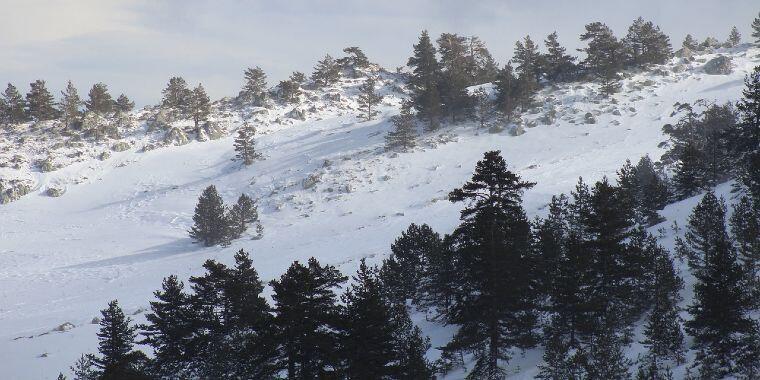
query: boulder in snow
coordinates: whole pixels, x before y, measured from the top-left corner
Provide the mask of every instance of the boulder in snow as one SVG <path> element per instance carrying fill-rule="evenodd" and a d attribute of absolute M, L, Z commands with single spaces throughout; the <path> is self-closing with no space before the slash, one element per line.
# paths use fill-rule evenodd
<path fill-rule="evenodd" d="M 727 75 L 731 73 L 733 65 L 730 57 L 723 56 L 719 56 L 712 59 L 705 64 L 703 68 L 706 74 L 715 75 Z"/>
<path fill-rule="evenodd" d="M 165 144 L 180 145 L 184 145 L 189 143 L 189 139 L 186 133 L 179 128 L 173 126 L 166 134 L 163 140 Z"/>

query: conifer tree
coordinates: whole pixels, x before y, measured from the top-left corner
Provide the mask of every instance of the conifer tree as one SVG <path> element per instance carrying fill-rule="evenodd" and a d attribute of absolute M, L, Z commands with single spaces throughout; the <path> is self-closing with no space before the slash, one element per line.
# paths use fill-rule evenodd
<path fill-rule="evenodd" d="M 580 51 L 587 53 L 587 58 L 582 63 L 585 69 L 597 78 L 601 80 L 602 85 L 601 90 L 603 94 L 609 95 L 617 91 L 619 86 L 618 82 L 619 78 L 618 72 L 622 69 L 623 61 L 623 45 L 614 35 L 611 29 L 601 22 L 596 22 L 585 25 L 586 32 L 581 35 L 581 41 L 588 41 L 588 46 Z"/>
<path fill-rule="evenodd" d="M 642 67 L 652 64 L 663 64 L 672 56 L 672 50 L 668 36 L 661 32 L 659 27 L 655 25 L 650 21 L 644 21 L 642 17 L 638 17 L 628 29 L 628 33 L 622 42 L 626 49 L 629 56 L 628 61 L 629 65 L 637 67 Z"/>
<path fill-rule="evenodd" d="M 475 363 L 472 371 L 467 377 L 471 379 L 499 379 L 505 374 L 499 363 L 510 360 L 510 351 L 514 348 L 524 349 L 535 345 L 536 309 L 536 292 L 532 285 L 533 277 L 530 250 L 531 246 L 530 226 L 522 206 L 522 191 L 534 186 L 507 169 L 506 163 L 498 151 L 485 152 L 484 159 L 478 162 L 472 179 L 462 187 L 451 192 L 449 197 L 452 202 L 466 202 L 466 206 L 461 212 L 461 223 L 453 234 L 453 248 L 456 254 L 462 291 L 446 318 L 448 324 L 457 324 L 460 328 L 445 348 L 448 351 L 474 354 Z"/>
<path fill-rule="evenodd" d="M 74 376 L 73 380 L 99 380 L 99 374 L 95 366 L 95 359 L 94 355 L 90 354 L 82 354 L 78 360 L 70 368 Z"/>
<path fill-rule="evenodd" d="M 3 94 L 6 106 L 5 110 L 6 114 L 5 118 L 8 123 L 15 124 L 21 123 L 28 120 L 26 111 L 27 105 L 25 100 L 20 93 L 17 88 L 10 83 L 9 82 Z"/>
<path fill-rule="evenodd" d="M 496 99 L 497 107 L 504 115 L 508 121 L 511 121 L 519 103 L 519 96 L 517 82 L 512 65 L 509 62 L 498 72 L 495 84 L 497 92 L 497 97 Z"/>
<path fill-rule="evenodd" d="M 211 246 L 225 243 L 230 234 L 230 222 L 226 215 L 226 208 L 214 185 L 209 185 L 203 192 L 198 201 L 193 218 L 194 224 L 189 232 L 190 237 L 206 246 Z"/>
<path fill-rule="evenodd" d="M 42 121 L 51 120 L 57 117 L 58 112 L 54 106 L 54 98 L 47 88 L 44 80 L 37 80 L 30 84 L 31 90 L 26 96 L 26 104 L 28 108 L 28 114 L 34 121 Z"/>
<path fill-rule="evenodd" d="M 311 77 L 311 78 L 317 88 L 322 88 L 333 85 L 339 81 L 340 77 L 340 67 L 334 59 L 328 53 L 322 60 L 318 62 Z"/>
<path fill-rule="evenodd" d="M 373 108 L 379 104 L 383 97 L 376 92 L 375 88 L 377 80 L 373 76 L 369 76 L 365 82 L 359 87 L 358 103 L 363 113 L 363 118 L 367 121 L 372 120 L 374 116 L 379 112 Z"/>
<path fill-rule="evenodd" d="M 697 51 L 699 48 L 699 43 L 695 40 L 691 34 L 687 34 L 683 42 L 682 43 L 682 47 L 686 49 L 688 49 L 692 51 Z"/>
<path fill-rule="evenodd" d="M 760 126 L 760 66 L 757 66 L 745 79 L 745 87 L 743 91 L 743 96 L 737 104 L 737 108 L 739 112 L 739 119 L 735 133 L 735 137 L 731 143 L 733 147 L 733 153 L 738 162 L 738 179 L 745 189 L 756 199 L 760 199 L 760 163 Z"/>
<path fill-rule="evenodd" d="M 676 165 L 675 172 L 673 179 L 674 188 L 677 199 L 684 199 L 694 195 L 706 185 L 707 181 L 704 174 L 706 170 L 703 164 L 704 160 L 703 155 L 693 144 L 687 144 L 684 148 Z"/>
<path fill-rule="evenodd" d="M 311 258 L 306 266 L 296 261 L 289 268 L 279 279 L 269 282 L 274 292 L 275 323 L 278 327 L 279 340 L 283 354 L 282 367 L 287 369 L 287 379 L 314 379 L 335 376 L 340 368 L 340 356 L 338 351 L 340 337 L 338 332 L 343 323 L 341 319 L 341 309 L 337 303 L 338 297 L 336 292 L 347 279 L 333 266 L 320 264 L 316 259 Z"/>
<path fill-rule="evenodd" d="M 246 122 L 238 131 L 237 136 L 234 141 L 234 149 L 236 152 L 236 158 L 241 161 L 247 166 L 253 164 L 255 160 L 261 158 L 261 154 L 255 150 L 256 140 L 255 142 L 256 127 Z"/>
<path fill-rule="evenodd" d="M 467 55 L 466 38 L 456 34 L 444 33 L 437 39 L 438 51 L 441 57 L 441 78 L 439 86 L 444 113 L 451 116 L 452 122 L 456 122 L 457 116 L 468 113 L 471 106 L 471 101 L 466 88 L 470 84 L 467 71 Z"/>
<path fill-rule="evenodd" d="M 595 334 L 589 353 L 589 363 L 587 363 L 586 371 L 589 379 L 609 379 L 622 380 L 631 379 L 631 375 L 628 369 L 632 367 L 632 362 L 626 358 L 623 350 L 624 346 L 622 338 L 616 335 L 614 331 L 604 327 L 600 327 L 600 331 Z"/>
<path fill-rule="evenodd" d="M 97 334 L 99 341 L 98 345 L 100 357 L 95 358 L 94 362 L 101 371 L 100 379 L 137 379 L 146 377 L 141 373 L 145 358 L 143 353 L 133 350 L 134 341 L 136 336 L 135 327 L 130 325 L 131 319 L 125 316 L 115 299 L 109 303 L 108 308 L 101 311 L 102 317 L 100 324 L 100 329 Z"/>
<path fill-rule="evenodd" d="M 699 369 L 700 376 L 707 378 L 718 378 L 737 373 L 735 358 L 742 354 L 742 338 L 750 335 L 755 327 L 747 314 L 751 306 L 746 289 L 742 288 L 742 272 L 737 260 L 736 250 L 732 245 L 725 228 L 725 203 L 709 191 L 695 208 L 689 219 L 684 250 L 687 255 L 690 268 L 697 280 L 694 286 L 694 301 L 687 307 L 692 319 L 686 322 L 686 329 L 694 338 L 694 344 L 697 354 L 694 366 Z"/>
<path fill-rule="evenodd" d="M 297 102 L 299 97 L 301 93 L 301 86 L 304 81 L 304 74 L 299 72 L 295 72 L 288 78 L 290 79 L 284 81 L 280 81 L 277 87 L 279 96 L 282 100 L 286 102 L 291 103 Z"/>
<path fill-rule="evenodd" d="M 120 94 L 115 103 L 115 109 L 117 113 L 128 113 L 132 111 L 135 107 L 135 103 L 128 98 L 125 94 Z"/>
<path fill-rule="evenodd" d="M 412 69 L 412 74 L 409 80 L 412 93 L 411 97 L 413 106 L 417 112 L 417 117 L 427 122 L 426 130 L 431 131 L 436 130 L 439 126 L 441 110 L 441 102 L 439 88 L 439 84 L 441 76 L 441 70 L 440 65 L 436 57 L 436 49 L 431 42 L 430 38 L 427 31 L 423 30 L 419 39 L 418 43 L 414 45 L 414 55 L 408 59 L 407 65 Z"/>
<path fill-rule="evenodd" d="M 87 110 L 93 112 L 103 115 L 108 114 L 113 111 L 115 103 L 110 94 L 107 87 L 104 83 L 95 83 L 88 93 L 88 99 L 85 103 Z"/>
<path fill-rule="evenodd" d="M 81 110 L 82 102 L 79 96 L 76 88 L 71 81 L 68 81 L 66 89 L 62 93 L 61 109 L 62 115 L 62 119 L 66 127 L 74 127 L 81 116 Z"/>
<path fill-rule="evenodd" d="M 654 164 L 647 154 L 640 159 L 638 163 L 634 166 L 627 160 L 625 165 L 618 172 L 618 185 L 621 189 L 625 198 L 625 202 L 634 209 L 636 219 L 640 224 L 653 225 L 658 223 L 662 220 L 657 211 L 663 208 L 667 203 L 669 196 L 667 186 L 660 174 L 655 168 Z"/>
<path fill-rule="evenodd" d="M 746 280 L 748 290 L 755 301 L 755 308 L 760 307 L 760 274 L 760 209 L 760 202 L 754 201 L 746 196 L 742 196 L 739 201 L 734 206 L 730 222 L 732 236 L 735 241 L 737 252 Z"/>
<path fill-rule="evenodd" d="M 57 380 L 67 380 L 66 376 L 65 376 L 61 373 L 60 372 L 57 378 Z"/>
<path fill-rule="evenodd" d="M 575 62 L 577 58 L 566 54 L 566 49 L 559 44 L 557 32 L 555 31 L 548 35 L 544 43 L 547 49 L 547 54 L 543 55 L 544 69 L 547 79 L 554 82 L 562 82 L 572 80 L 576 75 L 577 68 Z"/>
<path fill-rule="evenodd" d="M 189 357 L 192 353 L 189 347 L 193 332 L 193 320 L 190 308 L 189 297 L 184 291 L 184 284 L 173 275 L 163 279 L 162 289 L 154 292 L 156 300 L 150 302 L 151 312 L 145 315 L 148 322 L 144 327 L 141 334 L 145 337 L 141 343 L 150 345 L 154 351 L 154 359 L 151 367 L 153 372 L 162 376 L 178 376 L 182 374 L 187 374 Z"/>
<path fill-rule="evenodd" d="M 189 108 L 192 96 L 192 90 L 189 89 L 185 80 L 181 77 L 171 77 L 166 87 L 162 92 L 163 96 L 161 105 L 163 107 L 173 109 L 179 116 L 184 117 L 189 114 Z"/>
<path fill-rule="evenodd" d="M 729 34 L 729 36 L 727 40 L 727 43 L 729 47 L 734 47 L 738 46 L 741 41 L 741 36 L 736 26 L 733 26 Z"/>
<path fill-rule="evenodd" d="M 230 214 L 228 218 L 231 224 L 231 232 L 232 238 L 238 238 L 247 230 L 249 226 L 254 224 L 259 225 L 259 219 L 257 207 L 255 201 L 245 194 L 241 194 L 237 201 L 230 210 Z"/>
<path fill-rule="evenodd" d="M 523 40 L 515 43 L 514 55 L 512 61 L 516 65 L 515 68 L 521 83 L 520 90 L 520 103 L 527 105 L 532 104 L 532 99 L 539 87 L 539 82 L 544 70 L 542 60 L 542 56 L 538 51 L 538 47 L 529 36 L 525 36 Z"/>
<path fill-rule="evenodd" d="M 412 223 L 394 242 L 391 246 L 392 259 L 398 263 L 400 284 L 403 300 L 416 298 L 419 290 L 423 275 L 428 265 L 428 259 L 436 254 L 436 251 L 442 249 L 442 241 L 440 235 L 434 231 L 426 224 L 419 225 Z"/>
<path fill-rule="evenodd" d="M 467 71 L 469 75 L 471 85 L 481 84 L 491 82 L 495 79 L 498 67 L 496 62 L 487 48 L 484 42 L 480 40 L 477 36 L 472 36 L 467 39 L 467 51 L 466 55 L 467 63 Z"/>
<path fill-rule="evenodd" d="M 200 84 L 192 91 L 188 107 L 188 112 L 194 123 L 194 127 L 199 137 L 201 134 L 200 126 L 202 122 L 206 122 L 211 112 L 211 105 L 210 100 L 202 84 Z"/>
<path fill-rule="evenodd" d="M 341 58 L 336 61 L 337 63 L 342 69 L 349 70 L 354 78 L 358 77 L 359 69 L 363 69 L 367 68 L 370 64 L 369 60 L 365 54 L 360 48 L 355 46 L 343 48 L 343 52 L 347 54 L 347 55 Z"/>
<path fill-rule="evenodd" d="M 755 39 L 755 43 L 760 45 L 760 14 L 759 12 L 758 17 L 754 18 L 754 19 L 751 25 L 752 29 L 752 37 L 756 38 Z"/>
<path fill-rule="evenodd" d="M 488 120 L 490 113 L 492 109 L 492 105 L 487 92 L 482 88 L 477 89 L 473 95 L 474 100 L 475 104 L 475 118 L 478 123 L 480 128 L 484 128 Z"/>
<path fill-rule="evenodd" d="M 237 99 L 240 104 L 248 106 L 262 106 L 266 103 L 267 89 L 266 90 L 267 82 L 267 76 L 259 66 L 252 68 L 247 68 L 244 73 L 245 83 L 242 90 L 240 92 Z"/>
<path fill-rule="evenodd" d="M 385 137 L 386 147 L 387 150 L 395 150 L 408 151 L 416 145 L 416 126 L 414 118 L 411 112 L 411 104 L 407 102 L 402 105 L 401 113 L 391 118 L 394 129 L 388 132 L 387 136 Z"/>

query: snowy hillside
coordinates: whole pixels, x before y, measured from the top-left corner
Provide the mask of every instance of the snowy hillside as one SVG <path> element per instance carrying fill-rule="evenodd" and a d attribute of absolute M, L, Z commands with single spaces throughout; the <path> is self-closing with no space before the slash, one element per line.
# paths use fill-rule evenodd
<path fill-rule="evenodd" d="M 397 154 L 384 151 L 384 137 L 405 95 L 400 76 L 383 72 L 381 113 L 374 121 L 362 122 L 357 117 L 356 88 L 364 79 L 345 79 L 331 91 L 306 93 L 296 113 L 291 105 L 252 110 L 243 115 L 221 109 L 213 116 L 220 135 L 181 145 L 163 142 L 164 135 L 150 130 L 150 109 L 134 113 L 134 126 L 124 140 L 130 146 L 113 150 L 113 143 L 51 149 L 53 142 L 31 137 L 22 145 L 7 135 L 0 136 L 3 157 L 21 156 L 19 168 L 0 168 L 0 178 L 24 180 L 32 192 L 0 208 L 0 379 L 51 379 L 71 365 L 83 353 L 97 350 L 96 325 L 92 321 L 109 300 L 115 299 L 140 323 L 154 291 L 160 287 L 162 277 L 176 273 L 181 280 L 202 272 L 201 264 L 208 258 L 231 264 L 233 251 L 248 250 L 265 282 L 282 273 L 293 260 L 314 257 L 350 275 L 363 257 L 376 264 L 387 254 L 393 239 L 412 222 L 430 224 L 436 231 L 449 232 L 458 222 L 459 206 L 446 201 L 447 192 L 467 181 L 484 151 L 499 149 L 513 170 L 537 185 L 525 194 L 525 207 L 531 216 L 540 215 L 552 195 L 570 191 L 581 176 L 589 182 L 614 174 L 626 159 L 635 160 L 648 153 L 654 160 L 662 154 L 662 125 L 673 121 L 673 103 L 706 99 L 721 102 L 738 100 L 745 75 L 760 63 L 760 49 L 744 47 L 719 52 L 733 57 L 734 71 L 728 75 L 707 75 L 701 67 L 716 54 L 697 56 L 695 61 L 683 64 L 677 58 L 651 72 L 626 73 L 621 92 L 608 99 L 598 97 L 596 84 L 584 83 L 544 89 L 536 96 L 539 106 L 499 133 L 490 133 L 473 122 L 445 127 L 433 134 L 421 136 L 414 152 Z M 228 247 L 202 248 L 187 237 L 199 192 L 213 183 L 229 203 L 243 192 L 258 198 L 265 237 L 259 240 L 243 237 Z M 233 160 L 232 134 L 248 116 L 259 132 L 258 147 L 266 158 L 246 168 Z M 516 379 L 533 378 L 542 353 L 536 348 L 508 364 Z M 670 206 L 662 213 L 668 220 L 652 229 L 683 223 L 699 196 Z M 415 316 L 436 346 L 445 343 L 452 331 L 424 322 L 424 316 Z M 59 170 L 41 173 L 33 164 L 51 155 Z M 672 249 L 672 231 L 666 227 L 661 243 Z M 49 187 L 66 191 L 61 197 L 47 196 Z M 686 275 L 685 302 L 690 300 L 689 279 Z M 729 185 L 718 188 L 728 199 Z"/>

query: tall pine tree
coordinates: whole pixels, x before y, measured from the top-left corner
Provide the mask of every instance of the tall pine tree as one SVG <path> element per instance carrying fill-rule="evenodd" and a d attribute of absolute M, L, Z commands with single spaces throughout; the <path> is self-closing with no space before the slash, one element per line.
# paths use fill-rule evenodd
<path fill-rule="evenodd" d="M 423 30 L 419 39 L 418 43 L 414 45 L 414 55 L 408 59 L 407 66 L 412 67 L 412 74 L 409 81 L 412 92 L 411 98 L 413 106 L 417 112 L 417 116 L 428 123 L 426 129 L 430 131 L 437 129 L 440 123 L 441 107 L 441 101 L 439 87 L 439 83 L 441 76 L 441 70 L 440 65 L 436 57 L 436 49 L 432 43 L 427 31 Z"/>

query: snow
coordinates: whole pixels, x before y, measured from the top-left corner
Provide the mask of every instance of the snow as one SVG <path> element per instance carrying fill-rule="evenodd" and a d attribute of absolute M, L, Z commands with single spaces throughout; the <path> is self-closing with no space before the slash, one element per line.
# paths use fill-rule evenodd
<path fill-rule="evenodd" d="M 675 120 L 670 116 L 675 102 L 690 102 L 702 98 L 723 102 L 740 98 L 744 76 L 760 62 L 759 49 L 746 47 L 721 51 L 734 59 L 734 73 L 725 76 L 704 74 L 700 66 L 716 54 L 700 56 L 676 74 L 677 59 L 663 67 L 665 75 L 649 72 L 629 73 L 613 102 L 596 96 L 597 85 L 577 83 L 541 91 L 538 110 L 522 117 L 526 133 L 515 137 L 506 132 L 491 135 L 473 123 L 457 124 L 420 138 L 420 145 L 411 153 L 396 154 L 383 151 L 384 134 L 390 129 L 389 117 L 397 113 L 403 89 L 396 74 L 383 73 L 383 93 L 386 97 L 375 121 L 361 122 L 357 117 L 356 88 L 362 81 L 348 79 L 328 92 L 340 94 L 340 100 L 326 100 L 321 92 L 307 92 L 303 97 L 314 109 L 304 122 L 284 119 L 293 106 L 279 106 L 257 119 L 258 146 L 265 158 L 246 168 L 233 160 L 233 133 L 223 138 L 142 152 L 140 147 L 159 138 L 140 125 L 127 138 L 134 146 L 103 161 L 91 157 L 104 148 L 95 144 L 81 160 L 51 173 L 0 168 L 0 179 L 15 176 L 29 179 L 34 184 L 32 193 L 0 207 L 0 377 L 4 379 L 50 379 L 67 370 L 82 353 L 97 351 L 96 325 L 91 322 L 113 298 L 138 322 L 144 321 L 144 311 L 163 277 L 176 273 L 181 280 L 202 273 L 201 263 L 210 258 L 231 265 L 234 252 L 242 248 L 251 253 L 257 270 L 266 282 L 280 275 L 292 261 L 315 257 L 352 275 L 362 257 L 375 264 L 388 254 L 393 239 L 411 223 L 427 223 L 441 233 L 450 232 L 458 222 L 459 207 L 445 200 L 448 192 L 470 178 L 476 162 L 486 150 L 500 149 L 513 171 L 538 184 L 525 194 L 525 207 L 530 216 L 541 215 L 551 195 L 571 191 L 581 175 L 588 183 L 612 175 L 626 159 L 636 160 L 646 153 L 656 160 L 663 153 L 661 125 Z M 192 243 L 187 234 L 198 195 L 212 183 L 229 203 L 243 191 L 259 199 L 264 239 L 241 238 L 228 247 L 203 248 Z M 682 226 L 699 196 L 668 206 L 663 213 L 661 244 L 673 248 L 672 221 Z M 507 366 L 514 379 L 532 378 L 541 359 L 541 348 L 519 354 Z M 453 329 L 426 322 L 420 313 L 413 317 L 431 337 L 434 347 L 445 343 Z M 31 144 L 15 146 L 5 138 L 3 154 L 23 153 L 32 163 L 46 148 Z M 241 115 L 218 113 L 214 118 L 231 133 L 242 123 Z M 63 185 L 67 192 L 57 199 L 44 194 L 47 186 Z M 680 268 L 686 280 L 685 303 L 690 302 L 692 281 L 683 263 Z M 543 126 L 540 119 L 551 106 L 557 114 L 555 123 Z M 722 185 L 717 191 L 729 199 L 730 186 Z M 585 124 L 584 117 L 590 111 L 597 123 Z M 628 354 L 633 359 L 641 348 L 634 344 Z M 317 179 L 313 186 L 303 185 L 306 178 Z M 462 372 L 448 375 L 447 380 L 463 377 Z M 72 324 L 61 331 L 52 331 L 66 322 Z"/>

